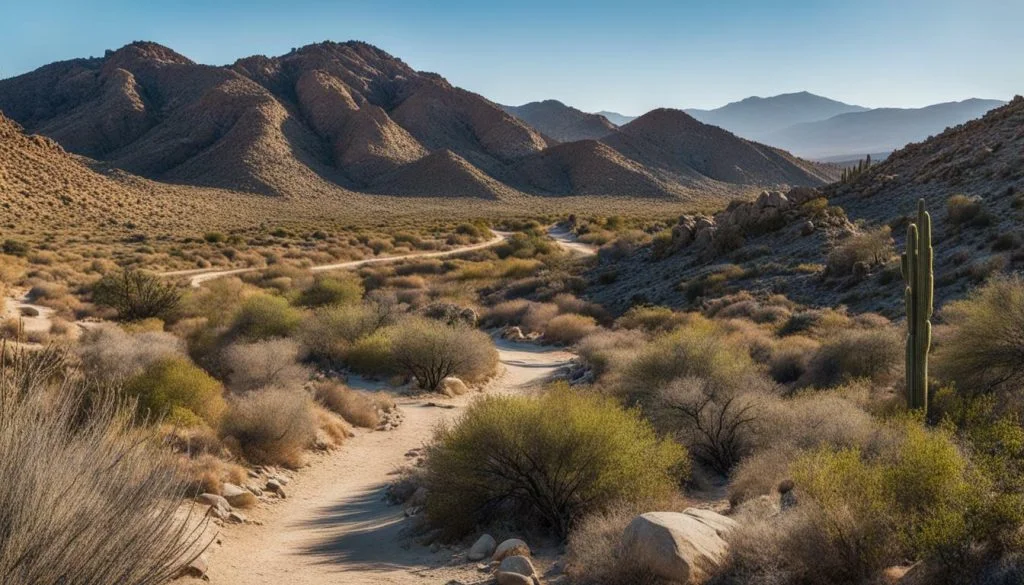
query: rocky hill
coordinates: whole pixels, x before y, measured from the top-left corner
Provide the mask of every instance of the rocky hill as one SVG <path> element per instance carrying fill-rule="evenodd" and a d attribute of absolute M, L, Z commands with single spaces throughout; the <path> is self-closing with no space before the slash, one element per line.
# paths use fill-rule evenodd
<path fill-rule="evenodd" d="M 0 80 L 0 110 L 33 132 L 48 136 L 68 150 L 117 168 L 166 183 L 220 188 L 293 198 L 347 196 L 354 192 L 434 197 L 465 196 L 488 199 L 537 195 L 601 195 L 621 197 L 732 197 L 758 187 L 821 184 L 834 176 L 835 168 L 813 164 L 700 124 L 680 112 L 656 111 L 616 131 L 601 117 L 574 112 L 578 123 L 540 131 L 476 94 L 454 87 L 439 75 L 415 71 L 399 59 L 363 42 L 323 43 L 307 46 L 278 57 L 252 56 L 225 67 L 198 64 L 166 47 L 139 41 L 100 57 L 55 63 L 12 79 Z M 564 139 L 601 134 L 605 147 L 583 144 L 561 148 L 555 145 Z M 669 127 L 657 127 L 663 117 Z"/>
<path fill-rule="evenodd" d="M 602 138 L 612 132 L 616 126 L 602 115 L 587 113 L 554 100 L 537 101 L 518 106 L 500 106 L 506 111 L 552 139 L 562 142 Z"/>
<path fill-rule="evenodd" d="M 751 202 L 735 202 L 714 216 L 682 216 L 669 237 L 624 256 L 608 252 L 591 272 L 591 297 L 622 312 L 633 304 L 649 302 L 674 306 L 697 306 L 724 295 L 746 290 L 758 295 L 784 294 L 794 301 L 821 307 L 845 305 L 855 312 L 878 312 L 897 318 L 902 317 L 902 284 L 897 253 L 904 245 L 906 225 L 919 199 L 924 199 L 933 219 L 937 305 L 962 296 L 977 284 L 997 273 L 1024 269 L 1024 100 L 1020 96 L 1005 106 L 923 142 L 907 146 L 847 184 L 833 184 L 821 189 L 796 188 L 786 192 L 766 192 Z M 885 250 L 891 229 L 892 254 Z"/>

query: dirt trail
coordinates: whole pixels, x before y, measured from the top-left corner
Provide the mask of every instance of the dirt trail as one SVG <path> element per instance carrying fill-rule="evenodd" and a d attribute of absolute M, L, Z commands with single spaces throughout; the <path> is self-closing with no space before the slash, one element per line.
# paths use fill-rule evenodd
<path fill-rule="evenodd" d="M 548 235 L 554 239 L 561 247 L 574 253 L 584 256 L 590 256 L 597 253 L 597 247 L 583 242 L 579 242 L 575 234 L 572 233 L 568 227 L 561 225 L 557 225 L 548 229 Z"/>
<path fill-rule="evenodd" d="M 316 272 L 357 268 L 365 265 L 394 262 L 407 259 L 420 258 L 429 258 L 450 256 L 494 246 L 506 240 L 510 234 L 494 231 L 495 237 L 481 243 L 464 246 L 449 250 L 434 252 L 420 252 L 401 255 L 385 256 L 353 261 L 312 266 L 309 271 Z M 188 276 L 190 287 L 197 288 L 204 282 L 227 276 L 241 274 L 263 270 L 263 266 L 223 270 L 195 269 L 175 271 L 160 273 L 165 277 L 179 277 Z"/>
<path fill-rule="evenodd" d="M 382 497 L 394 471 L 410 461 L 405 453 L 426 443 L 438 423 L 456 417 L 473 398 L 473 394 L 453 399 L 409 398 L 398 400 L 406 419 L 395 431 L 363 433 L 349 440 L 342 448 L 299 473 L 289 485 L 289 498 L 251 515 L 264 525 L 226 526 L 222 532 L 222 545 L 213 545 L 209 551 L 209 581 L 215 585 L 323 585 L 343 583 L 347 585 L 395 585 L 444 583 L 451 579 L 477 574 L 473 563 L 450 564 L 454 551 L 445 549 L 435 552 L 399 535 L 406 523 L 401 506 L 389 506 Z M 487 393 L 524 393 L 564 366 L 575 356 L 559 349 L 497 341 L 504 373 L 489 386 Z M 428 401 L 455 408 L 427 406 Z"/>

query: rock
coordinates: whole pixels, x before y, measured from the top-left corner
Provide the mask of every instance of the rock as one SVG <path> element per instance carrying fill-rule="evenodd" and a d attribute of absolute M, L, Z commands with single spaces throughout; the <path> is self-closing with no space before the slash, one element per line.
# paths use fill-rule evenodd
<path fill-rule="evenodd" d="M 276 479 L 282 486 L 285 486 L 289 484 L 290 480 L 287 476 L 281 475 L 277 475 L 272 479 Z"/>
<path fill-rule="evenodd" d="M 426 505 L 428 492 L 426 488 L 427 487 L 419 486 L 408 500 L 407 503 L 412 506 L 422 507 Z"/>
<path fill-rule="evenodd" d="M 508 340 L 518 342 L 526 340 L 526 337 L 523 332 L 521 328 L 517 326 L 511 326 L 506 328 L 503 334 L 503 337 Z"/>
<path fill-rule="evenodd" d="M 736 521 L 711 511 L 689 508 L 682 513 L 664 512 L 650 512 L 634 518 L 624 531 L 621 543 L 625 555 L 640 566 L 665 579 L 682 583 L 704 583 L 728 558 L 728 545 L 722 536 L 736 526 Z"/>
<path fill-rule="evenodd" d="M 495 575 L 496 581 L 496 585 L 538 585 L 534 577 L 523 575 L 518 573 L 508 572 L 497 572 Z"/>
<path fill-rule="evenodd" d="M 217 520 L 223 520 L 227 519 L 231 512 L 217 506 L 210 506 L 207 510 L 206 515 L 212 517 Z"/>
<path fill-rule="evenodd" d="M 216 494 L 204 493 L 196 497 L 196 501 L 199 503 L 222 509 L 226 512 L 230 511 L 232 507 L 226 498 Z"/>
<path fill-rule="evenodd" d="M 221 490 L 223 496 L 232 507 L 246 508 L 254 506 L 258 503 L 256 496 L 252 492 L 234 484 L 228 483 L 224 483 Z"/>
<path fill-rule="evenodd" d="M 441 386 L 442 393 L 448 396 L 459 396 L 469 392 L 468 386 L 460 379 L 453 376 L 443 378 Z"/>
<path fill-rule="evenodd" d="M 526 556 L 530 556 L 531 552 L 529 546 L 523 540 L 512 538 L 504 541 L 496 547 L 492 556 L 492 561 L 501 561 L 507 557 L 515 555 Z"/>
<path fill-rule="evenodd" d="M 258 486 L 250 484 L 246 486 L 246 489 L 256 496 L 263 496 L 263 490 Z"/>
<path fill-rule="evenodd" d="M 794 206 L 797 206 L 821 196 L 820 192 L 813 188 L 809 187 L 794 187 L 785 195 Z"/>
<path fill-rule="evenodd" d="M 209 568 L 205 556 L 200 555 L 183 568 L 181 574 L 183 576 L 197 578 L 205 578 Z"/>
<path fill-rule="evenodd" d="M 275 479 L 271 479 L 267 481 L 266 490 L 276 494 L 281 498 L 285 498 L 286 496 L 284 488 L 282 484 L 279 480 Z"/>
<path fill-rule="evenodd" d="M 238 512 L 231 512 L 226 519 L 228 523 L 242 524 L 246 523 L 246 517 L 242 514 Z"/>
<path fill-rule="evenodd" d="M 800 232 L 802 236 L 808 236 L 814 233 L 815 229 L 815 225 L 813 221 L 807 220 L 802 226 Z"/>
<path fill-rule="evenodd" d="M 496 548 L 497 544 L 494 538 L 488 534 L 484 534 L 477 539 L 470 549 L 467 557 L 469 561 L 478 561 L 492 556 Z"/>
<path fill-rule="evenodd" d="M 531 562 L 527 557 L 519 555 L 513 555 L 507 557 L 501 561 L 495 573 L 496 580 L 498 585 L 535 585 L 538 581 L 536 578 L 536 572 Z"/>

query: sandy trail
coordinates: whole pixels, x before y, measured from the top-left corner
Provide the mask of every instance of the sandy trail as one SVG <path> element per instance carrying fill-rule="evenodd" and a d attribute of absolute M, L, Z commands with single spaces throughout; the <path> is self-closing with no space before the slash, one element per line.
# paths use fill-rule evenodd
<path fill-rule="evenodd" d="M 586 243 L 579 242 L 575 234 L 573 234 L 567 226 L 561 225 L 550 227 L 547 234 L 554 239 L 561 247 L 579 255 L 586 256 L 590 256 L 597 253 L 597 247 Z"/>
<path fill-rule="evenodd" d="M 401 506 L 389 506 L 382 497 L 394 471 L 410 461 L 405 453 L 427 442 L 437 424 L 457 416 L 473 398 L 473 394 L 453 399 L 433 397 L 399 399 L 405 421 L 392 432 L 363 432 L 297 475 L 289 485 L 289 498 L 250 515 L 264 525 L 226 526 L 222 531 L 221 545 L 213 545 L 208 552 L 210 582 L 216 585 L 321 585 L 341 583 L 348 585 L 397 585 L 447 582 L 450 578 L 475 573 L 474 564 L 451 565 L 453 551 L 442 549 L 436 553 L 399 535 L 406 523 Z M 575 356 L 563 350 L 498 341 L 498 347 L 505 372 L 488 387 L 487 393 L 524 393 L 545 380 Z M 455 408 L 427 406 L 428 401 Z"/>
<path fill-rule="evenodd" d="M 445 257 L 494 246 L 506 240 L 510 233 L 494 231 L 495 236 L 486 242 L 459 247 L 454 249 L 436 252 L 420 252 L 401 255 L 385 256 L 359 260 L 312 266 L 309 271 L 318 272 L 358 268 L 366 265 L 392 262 L 409 259 Z M 205 282 L 226 276 L 242 274 L 264 270 L 263 266 L 234 269 L 222 270 L 194 269 L 166 272 L 159 274 L 165 277 L 189 277 L 189 285 L 195 289 Z"/>

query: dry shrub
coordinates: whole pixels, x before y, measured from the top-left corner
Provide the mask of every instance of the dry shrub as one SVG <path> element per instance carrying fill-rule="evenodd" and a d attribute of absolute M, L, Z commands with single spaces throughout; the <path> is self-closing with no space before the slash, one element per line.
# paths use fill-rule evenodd
<path fill-rule="evenodd" d="M 398 276 L 388 279 L 387 285 L 394 288 L 407 289 L 421 289 L 427 287 L 427 282 L 424 277 L 416 275 L 410 275 L 408 276 Z"/>
<path fill-rule="evenodd" d="M 360 280 L 355 276 L 346 274 L 337 276 L 321 276 L 316 278 L 310 287 L 303 291 L 299 297 L 299 304 L 310 307 L 315 307 L 329 305 L 343 305 L 359 303 L 364 293 L 364 289 Z"/>
<path fill-rule="evenodd" d="M 314 401 L 303 391 L 270 388 L 256 391 L 231 399 L 220 426 L 222 436 L 236 442 L 245 458 L 255 464 L 281 465 L 292 468 L 302 466 L 302 453 L 316 441 L 317 422 Z"/>
<path fill-rule="evenodd" d="M 395 309 L 391 303 L 381 302 L 372 302 L 359 305 L 335 306 L 326 307 L 316 310 L 311 316 L 304 320 L 298 332 L 298 336 L 310 357 L 328 364 L 337 366 L 344 362 L 349 349 L 357 340 L 373 333 L 382 327 L 392 324 L 395 318 Z"/>
<path fill-rule="evenodd" d="M 0 493 L 0 520 L 4 534 L 0 542 L 0 582 L 12 585 L 63 585 L 69 583 L 92 583 L 98 585 L 159 585 L 168 581 L 199 552 L 202 528 L 176 516 L 185 485 L 170 454 L 131 426 L 131 421 L 119 414 L 121 405 L 106 399 L 92 400 L 86 411 L 87 384 L 68 377 L 63 358 L 50 348 L 35 352 L 12 351 L 0 365 L 0 453 L 0 477 L 4 477 L 4 488 Z"/>
<path fill-rule="evenodd" d="M 172 334 L 160 332 L 149 332 L 130 334 L 118 326 L 110 324 L 104 324 L 86 330 L 78 342 L 78 354 L 84 371 L 88 376 L 98 379 L 112 381 L 124 380 L 139 375 L 145 368 L 162 359 L 184 356 L 184 348 L 181 341 Z"/>
<path fill-rule="evenodd" d="M 606 323 L 610 321 L 610 317 L 607 311 L 601 305 L 579 299 L 572 295 L 567 293 L 562 293 L 555 296 L 553 301 L 558 307 L 560 312 L 564 314 L 573 313 L 588 316 L 594 318 L 597 322 Z"/>
<path fill-rule="evenodd" d="M 516 396 L 486 396 L 472 403 L 453 425 L 438 429 L 426 460 L 427 517 L 452 537 L 460 537 L 477 526 L 500 520 L 534 520 L 542 527 L 564 539 L 573 523 L 588 513 L 603 510 L 618 502 L 649 502 L 672 493 L 686 469 L 685 451 L 675 443 L 659 440 L 652 428 L 634 411 L 626 411 L 609 399 L 576 393 L 561 384 L 539 398 Z"/>
<path fill-rule="evenodd" d="M 0 322 L 0 338 L 15 341 L 20 341 L 24 338 L 23 324 L 21 319 L 16 317 L 9 317 Z"/>
<path fill-rule="evenodd" d="M 955 225 L 962 225 L 970 222 L 984 215 L 984 211 L 981 199 L 977 197 L 971 197 L 961 194 L 957 194 L 950 197 L 947 201 L 947 218 L 949 222 Z"/>
<path fill-rule="evenodd" d="M 183 314 L 195 317 L 205 317 L 210 324 L 214 326 L 226 325 L 233 320 L 244 299 L 257 289 L 248 286 L 235 276 L 215 279 L 204 283 L 200 288 L 190 290 L 183 300 Z"/>
<path fill-rule="evenodd" d="M 632 308 L 616 320 L 615 324 L 616 328 L 635 329 L 641 329 L 654 332 L 670 331 L 687 324 L 690 320 L 689 314 L 675 311 L 667 307 L 659 306 L 637 306 Z"/>
<path fill-rule="evenodd" d="M 774 495 L 777 488 L 782 481 L 790 478 L 790 464 L 800 456 L 800 451 L 791 444 L 784 443 L 755 453 L 741 461 L 734 469 L 730 477 L 728 492 L 730 504 L 735 507 L 742 503 L 764 495 Z"/>
<path fill-rule="evenodd" d="M 422 389 L 434 392 L 438 391 L 443 379 L 450 376 L 456 376 L 469 383 L 480 381 L 493 374 L 498 364 L 498 356 L 491 338 L 483 332 L 460 325 L 450 325 L 422 317 L 409 317 L 388 330 L 391 346 L 391 354 L 394 361 L 402 369 L 415 378 Z"/>
<path fill-rule="evenodd" d="M 72 332 L 76 330 L 77 326 L 74 324 L 63 319 L 58 318 L 54 318 L 51 322 L 49 333 L 54 336 L 61 337 L 66 337 L 72 334 Z"/>
<path fill-rule="evenodd" d="M 301 349 L 298 343 L 289 339 L 272 339 L 248 343 L 240 343 L 230 346 L 224 351 L 222 360 L 225 369 L 230 372 L 228 379 L 228 387 L 235 392 L 245 392 L 272 386 L 287 388 L 299 387 L 310 378 L 311 371 L 300 363 Z"/>
<path fill-rule="evenodd" d="M 569 344 L 575 343 L 598 329 L 598 325 L 593 317 L 575 314 L 561 314 L 548 321 L 544 328 L 544 336 L 545 340 L 556 343 Z"/>
<path fill-rule="evenodd" d="M 646 571 L 622 553 L 621 544 L 622 535 L 629 523 L 638 515 L 650 511 L 645 508 L 631 503 L 618 503 L 606 510 L 587 515 L 578 522 L 569 535 L 566 550 L 567 559 L 566 572 L 572 583 L 580 585 L 668 585 L 664 580 Z"/>
<path fill-rule="evenodd" d="M 214 455 L 205 454 L 192 458 L 182 458 L 179 463 L 183 475 L 186 479 L 187 491 L 194 494 L 209 493 L 220 495 L 224 483 L 232 483 L 236 485 L 242 485 L 248 477 L 246 469 L 236 463 L 228 462 Z"/>
<path fill-rule="evenodd" d="M 780 335 L 784 336 L 803 333 L 815 338 L 827 337 L 850 327 L 851 319 L 846 315 L 845 310 L 827 309 L 806 309 L 792 314 L 779 331 Z"/>
<path fill-rule="evenodd" d="M 92 290 L 93 302 L 116 310 L 119 318 L 126 321 L 133 321 L 155 317 L 163 319 L 173 316 L 180 306 L 182 294 L 174 284 L 162 280 L 159 276 L 136 270 L 125 270 L 119 273 L 107 275 L 93 285 Z"/>
<path fill-rule="evenodd" d="M 142 372 L 126 381 L 125 392 L 136 400 L 140 415 L 148 419 L 164 419 L 169 422 L 186 426 L 198 425 L 204 422 L 211 425 L 216 425 L 225 407 L 222 385 L 185 357 L 166 357 L 155 361 L 143 368 Z"/>
<path fill-rule="evenodd" d="M 559 309 L 557 305 L 550 303 L 531 303 L 522 318 L 521 324 L 526 330 L 539 333 L 543 333 L 547 324 L 559 314 Z"/>
<path fill-rule="evenodd" d="M 237 312 L 232 327 L 235 334 L 252 340 L 267 339 L 275 337 L 287 337 L 299 326 L 302 320 L 302 312 L 289 305 L 285 298 L 265 294 L 257 294 L 245 299 Z"/>
<path fill-rule="evenodd" d="M 829 254 L 827 258 L 827 267 L 831 275 L 844 275 L 852 273 L 856 264 L 861 263 L 871 266 L 886 264 L 894 254 L 894 246 L 889 225 L 878 228 L 851 235 L 839 243 Z"/>
<path fill-rule="evenodd" d="M 336 447 L 342 445 L 346 439 L 351 436 L 351 432 L 345 420 L 338 415 L 318 405 L 314 405 L 314 411 L 317 427 L 317 438 L 316 442 L 318 446 Z"/>
<path fill-rule="evenodd" d="M 894 328 L 871 330 L 850 330 L 841 332 L 823 343 L 812 359 L 803 382 L 822 388 L 835 386 L 856 378 L 867 378 L 879 384 L 884 384 L 892 381 L 904 359 L 905 349 L 905 342 L 902 335 Z"/>
<path fill-rule="evenodd" d="M 313 390 L 315 399 L 326 408 L 340 416 L 353 425 L 366 428 L 376 428 L 380 422 L 380 418 L 377 401 L 364 393 L 353 390 L 338 382 L 330 381 L 324 381 L 316 384 Z"/>
<path fill-rule="evenodd" d="M 505 301 L 497 304 L 484 310 L 481 316 L 481 323 L 486 327 L 491 327 L 509 325 L 516 325 L 520 323 L 531 305 L 530 301 L 523 299 L 515 299 L 517 300 Z"/>
<path fill-rule="evenodd" d="M 583 338 L 575 347 L 577 354 L 583 359 L 584 363 L 593 369 L 596 375 L 600 376 L 608 371 L 615 371 L 623 369 L 625 364 L 635 357 L 637 350 L 648 341 L 647 337 L 643 332 L 628 329 L 616 330 L 606 330 L 600 329 Z"/>
<path fill-rule="evenodd" d="M 818 342 L 802 336 L 796 335 L 780 339 L 772 349 L 768 364 L 770 376 L 777 382 L 784 384 L 795 382 L 805 375 L 812 359 L 820 346 Z"/>

